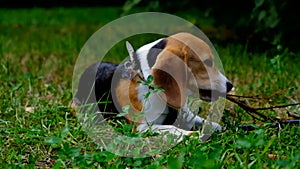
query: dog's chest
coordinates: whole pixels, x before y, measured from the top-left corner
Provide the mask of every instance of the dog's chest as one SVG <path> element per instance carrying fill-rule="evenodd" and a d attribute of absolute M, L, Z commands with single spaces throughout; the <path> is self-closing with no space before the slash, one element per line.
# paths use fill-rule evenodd
<path fill-rule="evenodd" d="M 143 109 L 144 117 L 143 121 L 147 123 L 154 124 L 163 124 L 169 112 L 167 104 L 156 94 L 152 93 L 151 92 L 152 92 L 148 87 L 141 84 L 137 87 L 138 93 L 138 97 L 139 101 L 143 104 Z M 150 96 L 146 98 L 146 96 L 149 91 L 151 94 L 150 95 Z"/>

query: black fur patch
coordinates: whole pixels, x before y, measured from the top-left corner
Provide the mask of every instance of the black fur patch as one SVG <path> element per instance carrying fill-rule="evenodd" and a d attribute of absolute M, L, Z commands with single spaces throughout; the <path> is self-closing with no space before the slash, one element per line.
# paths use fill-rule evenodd
<path fill-rule="evenodd" d="M 115 64 L 107 62 L 103 62 L 101 63 L 96 63 L 88 67 L 84 72 L 81 77 L 79 81 L 78 90 L 75 96 L 74 102 L 78 105 L 93 104 L 100 101 L 103 102 L 107 102 L 107 104 L 98 104 L 99 111 L 104 112 L 117 112 L 116 108 L 112 102 L 112 96 L 110 91 L 112 78 L 115 71 L 119 64 Z M 89 111 L 93 112 L 98 107 L 93 107 L 95 108 L 89 109 Z M 83 110 L 81 111 L 85 111 L 87 110 Z"/>
<path fill-rule="evenodd" d="M 168 106 L 168 111 L 169 111 L 163 123 L 163 125 L 173 125 L 175 122 L 177 118 L 178 114 L 178 110 Z"/>
<path fill-rule="evenodd" d="M 157 57 L 162 50 L 166 47 L 166 43 L 167 43 L 165 39 L 163 39 L 160 41 L 150 49 L 148 54 L 147 57 L 148 63 L 150 68 L 155 64 Z"/>

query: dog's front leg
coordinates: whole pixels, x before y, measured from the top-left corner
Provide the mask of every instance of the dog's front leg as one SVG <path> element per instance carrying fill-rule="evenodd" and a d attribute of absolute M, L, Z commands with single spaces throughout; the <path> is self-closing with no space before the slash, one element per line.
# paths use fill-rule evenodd
<path fill-rule="evenodd" d="M 161 134 L 172 134 L 176 136 L 177 136 L 177 142 L 181 142 L 185 135 L 186 136 L 190 135 L 196 132 L 194 131 L 190 131 L 184 130 L 172 125 L 161 125 L 157 124 L 149 125 L 145 123 L 141 123 L 137 128 L 138 131 L 141 132 L 145 132 L 151 130 L 149 131 L 155 132 Z"/>
<path fill-rule="evenodd" d="M 189 109 L 187 105 L 186 105 L 180 110 L 179 115 L 174 125 L 182 129 L 187 130 L 191 130 L 194 126 L 199 129 L 200 129 L 203 127 L 204 123 L 207 125 L 211 125 L 211 128 L 215 131 L 216 131 L 220 132 L 222 129 L 221 125 L 215 122 L 210 122 L 202 118 L 195 114 Z"/>

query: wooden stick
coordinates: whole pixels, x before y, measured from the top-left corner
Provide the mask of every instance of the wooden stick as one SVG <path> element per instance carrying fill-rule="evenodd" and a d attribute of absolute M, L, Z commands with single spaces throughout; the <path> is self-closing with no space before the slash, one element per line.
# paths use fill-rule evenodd
<path fill-rule="evenodd" d="M 287 107 L 292 106 L 300 105 L 300 103 L 291 103 L 293 104 L 280 105 L 268 107 L 262 108 L 255 108 L 255 110 L 265 110 L 277 108 L 283 108 Z"/>
<path fill-rule="evenodd" d="M 232 97 L 227 95 L 226 98 L 228 100 L 237 104 L 242 108 L 249 114 L 250 112 L 250 114 L 253 113 L 261 117 L 262 118 L 264 119 L 259 121 L 265 121 L 270 120 L 274 121 L 274 119 L 266 116 L 267 115 L 265 115 L 261 113 L 256 111 L 256 108 L 251 107 L 247 105 L 239 100 L 236 99 Z M 254 116 L 252 115 L 251 115 L 252 117 Z"/>
<path fill-rule="evenodd" d="M 265 115 L 257 111 L 260 110 L 268 110 L 278 108 L 284 108 L 286 107 L 300 105 L 300 103 L 295 103 L 283 105 L 280 105 L 267 107 L 260 108 L 262 107 L 256 108 L 252 107 L 239 100 L 233 97 L 244 98 L 250 98 L 252 99 L 256 97 L 257 99 L 261 99 L 257 96 L 247 96 L 229 95 L 229 93 L 226 97 L 226 99 L 234 103 L 235 103 L 245 110 L 248 114 L 252 116 L 253 118 L 258 119 L 261 121 L 266 121 L 268 120 L 280 122 L 284 122 L 283 120 L 276 118 L 272 118 Z M 276 92 L 276 94 L 273 94 L 266 98 L 270 98 L 273 97 L 280 92 Z M 254 114 L 258 116 L 264 120 L 262 120 L 260 119 L 255 116 L 254 115 Z M 262 99 L 264 99 L 263 97 Z"/>
<path fill-rule="evenodd" d="M 243 96 L 239 95 L 227 94 L 228 96 L 235 97 L 243 98 L 256 99 L 262 99 L 266 100 L 274 97 L 277 95 L 282 94 L 282 93 L 287 91 L 289 89 L 284 89 L 282 90 L 276 91 L 276 92 L 268 96 L 264 97 L 260 97 L 259 95 L 249 96 Z"/>

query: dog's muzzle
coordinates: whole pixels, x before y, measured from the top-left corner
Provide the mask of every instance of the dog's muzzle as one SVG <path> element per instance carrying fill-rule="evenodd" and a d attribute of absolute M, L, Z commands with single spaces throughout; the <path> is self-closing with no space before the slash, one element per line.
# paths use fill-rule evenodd
<path fill-rule="evenodd" d="M 200 98 L 203 100 L 208 101 L 215 101 L 220 98 L 218 97 L 223 97 L 225 98 L 227 93 L 233 88 L 232 82 L 228 81 L 226 83 L 226 93 L 220 92 L 216 90 L 209 90 L 203 89 L 199 89 Z"/>

